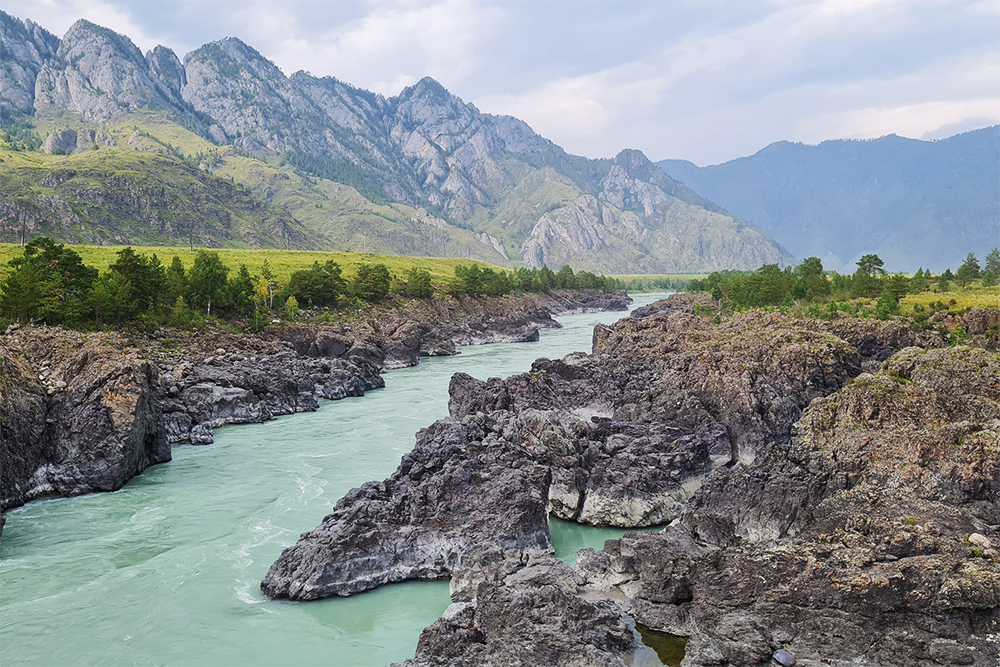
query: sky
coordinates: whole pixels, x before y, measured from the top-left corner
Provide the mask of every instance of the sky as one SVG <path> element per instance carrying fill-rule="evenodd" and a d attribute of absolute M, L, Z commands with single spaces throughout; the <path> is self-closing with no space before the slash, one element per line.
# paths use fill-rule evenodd
<path fill-rule="evenodd" d="M 828 139 L 880 137 L 891 133 L 919 139 L 938 139 L 1000 122 L 1000 2 L 972 0 L 572 0 L 323 0 L 4 0 L 5 12 L 33 20 L 60 37 L 80 17 L 126 34 L 144 51 L 163 43 L 181 56 L 203 44 L 229 36 L 241 38 L 289 74 L 301 69 L 390 96 L 427 75 L 483 112 L 516 116 L 573 154 L 610 158 L 624 148 L 640 149 L 651 159 L 684 158 L 703 166 L 751 154 L 777 140 L 816 143 Z"/>

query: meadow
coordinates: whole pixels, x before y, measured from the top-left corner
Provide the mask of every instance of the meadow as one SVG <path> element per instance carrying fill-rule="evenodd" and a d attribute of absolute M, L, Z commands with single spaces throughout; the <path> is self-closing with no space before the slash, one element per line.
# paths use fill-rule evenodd
<path fill-rule="evenodd" d="M 455 282 L 455 266 L 476 264 L 483 268 L 490 267 L 497 271 L 501 268 L 481 262 L 457 258 L 414 257 L 347 252 L 297 251 L 262 249 L 214 249 L 208 249 L 218 253 L 223 263 L 233 271 L 237 270 L 240 264 L 245 264 L 252 275 L 260 275 L 265 259 L 279 282 L 286 282 L 293 272 L 308 268 L 316 261 L 322 263 L 331 260 L 339 264 L 348 278 L 354 275 L 359 264 L 384 264 L 393 275 L 401 275 L 413 267 L 430 272 L 433 282 L 438 284 Z M 116 254 L 123 246 L 67 245 L 79 254 L 86 265 L 94 267 L 103 272 L 117 259 Z M 174 255 L 178 256 L 186 268 L 190 268 L 198 249 L 192 250 L 187 247 L 174 247 L 132 246 L 135 251 L 147 255 L 155 254 L 164 265 L 168 265 Z M 0 280 L 10 272 L 8 263 L 11 259 L 22 256 L 23 252 L 19 244 L 0 244 Z"/>
<path fill-rule="evenodd" d="M 948 291 L 939 291 L 935 286 L 929 291 L 916 294 L 909 294 L 900 300 L 899 309 L 900 313 L 905 314 L 913 311 L 915 304 L 927 309 L 932 304 L 939 301 L 948 306 L 953 300 L 955 304 L 950 306 L 950 310 L 962 311 L 974 307 L 1000 307 L 1000 286 L 984 287 L 978 281 L 969 284 L 964 289 L 952 282 Z"/>

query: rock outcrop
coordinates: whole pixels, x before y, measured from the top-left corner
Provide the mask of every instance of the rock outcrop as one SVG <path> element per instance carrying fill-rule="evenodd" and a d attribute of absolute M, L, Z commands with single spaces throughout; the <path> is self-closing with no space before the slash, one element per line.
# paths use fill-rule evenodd
<path fill-rule="evenodd" d="M 703 487 L 685 519 L 660 534 L 633 534 L 607 544 L 604 552 L 584 551 L 578 555 L 579 567 L 593 589 L 628 591 L 627 613 L 653 628 L 691 636 L 685 665 L 765 665 L 776 648 L 787 649 L 803 664 L 941 665 L 945 664 L 993 665 L 1000 655 L 995 637 L 1000 625 L 1000 554 L 995 550 L 1000 502 L 1000 358 L 979 348 L 958 348 L 928 351 L 910 347 L 891 357 L 877 374 L 861 374 L 837 394 L 814 401 L 797 424 L 794 438 L 763 466 L 734 472 Z M 759 526 L 756 531 L 741 531 L 739 524 Z"/>
<path fill-rule="evenodd" d="M 117 490 L 148 466 L 171 459 L 156 399 L 155 367 L 136 350 L 127 348 L 118 336 L 73 334 L 53 329 L 35 330 L 26 335 L 7 336 L 0 344 L 2 398 L 0 405 L 0 469 L 2 476 L 0 507 L 5 510 L 46 495 L 76 495 L 89 492 Z"/>
<path fill-rule="evenodd" d="M 416 364 L 423 355 L 457 354 L 456 344 L 537 340 L 538 327 L 559 327 L 537 295 L 522 297 L 415 300 L 402 304 L 390 304 L 350 317 L 346 323 L 291 327 L 272 327 L 259 336 L 208 331 L 202 332 L 159 332 L 129 340 L 117 334 L 86 334 L 45 327 L 14 328 L 0 339 L 0 511 L 39 497 L 115 490 L 153 463 L 169 461 L 171 443 L 210 444 L 214 428 L 228 424 L 264 422 L 280 415 L 318 409 L 320 398 L 335 400 L 385 386 L 381 371 Z M 569 309 L 619 306 L 629 300 L 624 293 L 607 295 L 583 291 L 554 293 L 547 299 Z M 546 517 L 544 501 L 539 516 Z"/>
<path fill-rule="evenodd" d="M 22 112 L 32 109 L 34 101 L 35 82 L 39 71 L 55 54 L 59 45 L 59 39 L 31 20 L 22 21 L 0 11 L 0 51 L 5 55 L 0 62 L 0 111 L 11 113 Z"/>
<path fill-rule="evenodd" d="M 622 630 L 633 619 L 653 630 L 691 638 L 683 665 L 770 665 L 773 656 L 800 664 L 993 665 L 998 657 L 1000 591 L 997 516 L 1000 493 L 1000 357 L 980 348 L 918 349 L 912 332 L 901 324 L 854 320 L 812 321 L 759 312 L 737 315 L 714 324 L 687 299 L 677 298 L 595 334 L 595 354 L 537 361 L 528 374 L 483 382 L 457 374 L 451 384 L 450 418 L 425 429 L 392 477 L 351 492 L 321 524 L 282 554 L 261 585 L 267 595 L 300 599 L 349 594 L 401 579 L 451 577 L 452 607 L 422 635 L 413 665 L 519 665 L 518 655 L 534 655 L 551 664 L 624 664 L 633 643 Z M 582 550 L 572 571 L 546 555 L 549 539 L 542 510 L 571 521 L 628 527 L 670 522 L 662 533 L 632 533 L 598 551 Z"/>

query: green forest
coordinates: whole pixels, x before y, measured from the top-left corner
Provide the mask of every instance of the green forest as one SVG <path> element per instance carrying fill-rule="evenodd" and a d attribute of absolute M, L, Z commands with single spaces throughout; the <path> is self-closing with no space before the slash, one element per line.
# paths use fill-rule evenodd
<path fill-rule="evenodd" d="M 917 322 L 924 321 L 930 311 L 945 309 L 949 306 L 998 305 L 995 293 L 1000 275 L 1000 249 L 994 248 L 986 257 L 983 267 L 974 253 L 970 253 L 954 273 L 950 268 L 937 276 L 921 268 L 912 276 L 886 272 L 883 260 L 874 254 L 863 255 L 857 262 L 857 271 L 849 275 L 824 271 L 820 258 L 810 257 L 797 266 L 781 268 L 775 264 L 766 265 L 752 272 L 715 272 L 703 279 L 691 281 L 689 291 L 711 293 L 723 310 L 737 311 L 752 308 L 805 308 L 808 314 L 818 316 L 839 311 L 862 317 L 872 317 L 883 320 L 903 313 Z M 912 312 L 901 313 L 901 303 L 906 297 L 926 294 L 948 295 L 949 303 L 920 298 L 914 300 Z M 962 305 L 955 297 L 972 288 L 986 288 L 986 298 L 993 296 L 994 303 L 979 304 L 975 297 L 983 295 L 980 289 L 972 292 Z M 959 291 L 957 295 L 951 295 L 956 287 Z"/>
<path fill-rule="evenodd" d="M 10 271 L 0 286 L 0 324 L 35 322 L 81 329 L 136 326 L 150 330 L 163 326 L 185 329 L 205 327 L 207 318 L 245 323 L 257 331 L 267 323 L 296 321 L 303 309 L 340 309 L 378 303 L 392 296 L 427 299 L 439 292 L 476 297 L 548 291 L 554 289 L 592 289 L 608 291 L 622 288 L 621 281 L 564 266 L 558 273 L 547 268 L 507 271 L 473 264 L 456 266 L 454 280 L 436 286 L 429 271 L 414 266 L 395 276 L 383 263 L 360 263 L 350 278 L 344 276 L 341 266 L 332 260 L 314 262 L 312 266 L 291 272 L 286 280 L 281 280 L 265 259 L 260 272 L 251 274 L 245 263 L 234 268 L 226 265 L 216 251 L 198 250 L 189 266 L 176 255 L 166 264 L 154 253 L 147 255 L 128 246 L 117 251 L 116 258 L 103 273 L 85 263 L 77 252 L 46 237 L 38 237 L 25 245 L 22 255 L 9 261 Z M 329 311 L 320 316 L 329 319 Z"/>

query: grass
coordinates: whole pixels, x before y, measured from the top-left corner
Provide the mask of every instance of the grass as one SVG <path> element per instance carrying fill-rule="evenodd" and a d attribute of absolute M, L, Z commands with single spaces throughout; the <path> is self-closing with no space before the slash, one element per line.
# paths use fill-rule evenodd
<path fill-rule="evenodd" d="M 379 263 L 386 265 L 390 272 L 398 276 L 413 267 L 428 271 L 434 282 L 439 284 L 454 281 L 454 268 L 459 265 L 479 264 L 481 268 L 491 265 L 466 259 L 398 256 L 367 253 L 303 251 L 250 249 L 224 249 L 210 249 L 218 253 L 222 261 L 233 271 L 237 270 L 240 264 L 246 264 L 252 276 L 260 274 L 264 260 L 268 261 L 273 272 L 282 283 L 295 271 L 308 268 L 316 261 L 323 262 L 331 260 L 339 264 L 347 277 L 353 276 L 359 264 L 366 263 L 370 264 Z M 124 246 L 68 245 L 80 255 L 84 263 L 103 271 L 117 259 L 116 252 Z M 187 270 L 192 266 L 197 249 L 193 251 L 186 247 L 175 247 L 131 246 L 138 252 L 148 255 L 155 253 L 164 265 L 168 265 L 174 255 L 179 256 Z M 0 280 L 9 272 L 8 261 L 23 255 L 19 244 L 0 244 Z"/>
<path fill-rule="evenodd" d="M 956 303 L 949 310 L 964 310 L 974 307 L 1000 307 L 1000 286 L 988 287 L 982 287 L 980 283 L 975 282 L 963 289 L 953 283 L 948 291 L 937 291 L 933 287 L 931 291 L 905 296 L 900 303 L 900 313 L 912 312 L 915 303 L 925 308 L 939 300 L 948 306 L 953 299 Z"/>
<path fill-rule="evenodd" d="M 629 292 L 656 292 L 666 290 L 683 290 L 690 281 L 704 279 L 709 274 L 701 273 L 672 273 L 668 274 L 630 274 L 614 275 L 613 277 L 623 282 Z"/>

